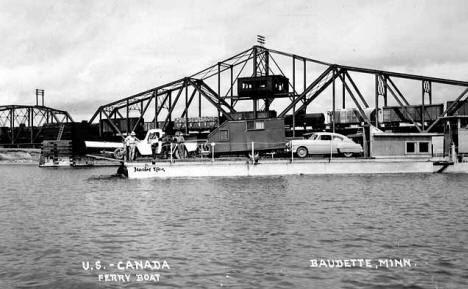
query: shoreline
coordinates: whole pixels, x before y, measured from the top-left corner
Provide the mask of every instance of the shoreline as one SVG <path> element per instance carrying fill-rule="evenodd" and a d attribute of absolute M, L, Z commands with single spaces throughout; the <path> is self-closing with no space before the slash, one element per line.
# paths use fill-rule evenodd
<path fill-rule="evenodd" d="M 27 165 L 38 165 L 41 151 L 40 149 L 33 149 L 11 148 L 0 148 L 0 165 L 24 164 Z"/>

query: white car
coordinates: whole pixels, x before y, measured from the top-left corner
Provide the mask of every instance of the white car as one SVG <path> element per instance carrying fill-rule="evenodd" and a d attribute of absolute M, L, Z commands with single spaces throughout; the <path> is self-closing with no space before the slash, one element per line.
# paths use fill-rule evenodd
<path fill-rule="evenodd" d="M 347 157 L 360 154 L 363 152 L 362 146 L 356 143 L 347 137 L 341 134 L 325 132 L 321 132 L 317 133 L 314 133 L 304 139 L 292 140 L 286 144 L 288 151 L 291 151 L 301 158 L 304 158 L 309 155 L 324 155 L 332 153 L 335 154 L 341 154 Z"/>

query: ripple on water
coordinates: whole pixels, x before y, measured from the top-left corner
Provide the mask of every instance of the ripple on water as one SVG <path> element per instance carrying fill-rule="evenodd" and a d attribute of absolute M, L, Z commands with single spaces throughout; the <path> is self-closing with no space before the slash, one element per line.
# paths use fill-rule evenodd
<path fill-rule="evenodd" d="M 2 190 L 0 196 L 0 288 L 116 288 L 111 285 L 97 282 L 96 275 L 81 269 L 81 261 L 101 259 L 110 262 L 132 259 L 166 259 L 172 269 L 161 273 L 160 287 L 187 288 L 213 288 L 217 287 L 254 288 L 436 288 L 466 288 L 468 250 L 466 245 L 468 196 L 465 192 L 468 186 L 464 175 L 443 175 L 307 176 L 245 178 L 223 178 L 156 180 L 127 180 L 114 175 L 114 168 L 97 168 L 77 170 L 42 170 L 35 167 L 17 166 L 0 167 Z M 352 269 L 322 269 L 308 267 L 312 258 L 340 259 L 345 258 L 409 258 L 418 266 L 410 268 Z M 120 288 L 135 288 L 135 284 L 119 284 Z M 143 283 L 137 288 L 152 288 L 151 283 Z"/>

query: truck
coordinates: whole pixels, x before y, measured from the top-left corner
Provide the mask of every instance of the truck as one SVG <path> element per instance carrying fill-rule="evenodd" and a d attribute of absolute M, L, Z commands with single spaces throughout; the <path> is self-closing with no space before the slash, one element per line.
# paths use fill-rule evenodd
<path fill-rule="evenodd" d="M 136 156 L 153 156 L 153 150 L 156 155 L 162 154 L 164 145 L 163 140 L 165 134 L 162 130 L 157 128 L 148 130 L 144 139 L 137 142 L 136 149 Z M 102 149 L 104 152 L 109 154 L 116 159 L 123 159 L 125 154 L 125 146 L 123 142 L 116 142 L 94 141 L 85 141 L 86 148 Z M 198 146 L 198 142 L 187 142 L 183 142 L 186 151 L 182 152 L 178 151 L 180 147 L 179 145 L 169 145 L 172 149 L 171 153 L 177 157 L 181 157 L 185 153 L 189 155 L 197 152 Z"/>

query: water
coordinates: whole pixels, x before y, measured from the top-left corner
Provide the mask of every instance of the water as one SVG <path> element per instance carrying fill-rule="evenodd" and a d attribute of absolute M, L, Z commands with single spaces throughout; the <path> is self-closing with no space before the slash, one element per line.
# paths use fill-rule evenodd
<path fill-rule="evenodd" d="M 0 166 L 0 288 L 155 288 L 163 288 L 468 288 L 468 194 L 467 175 L 441 175 L 437 174 L 357 176 L 294 176 L 280 177 L 147 180 L 128 180 L 112 176 L 116 168 L 72 169 L 40 169 L 35 166 Z M 312 268 L 310 259 L 410 259 L 412 267 L 396 268 Z M 108 265 L 127 260 L 165 260 L 171 269 L 150 270 L 111 270 Z M 160 281 L 100 282 L 98 275 L 113 272 L 125 274 L 159 273 Z M 99 261 L 108 266 L 106 270 L 85 271 L 82 263 Z"/>

